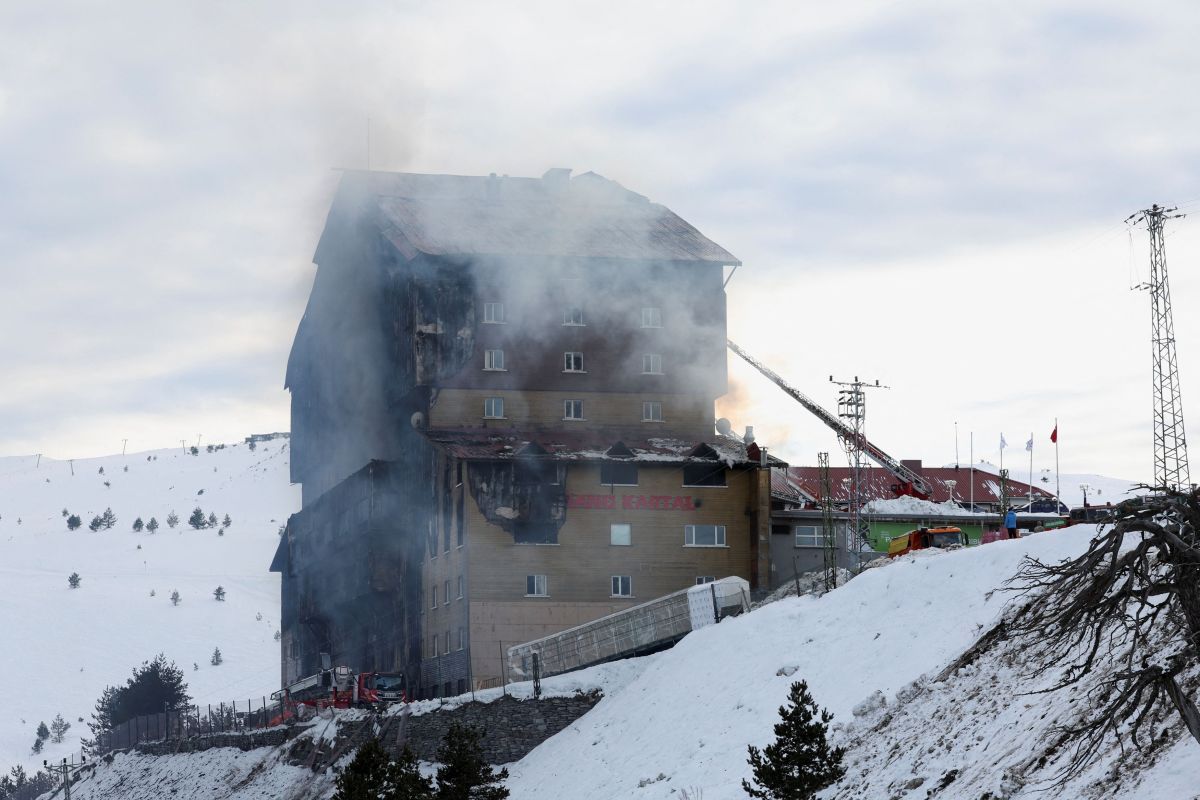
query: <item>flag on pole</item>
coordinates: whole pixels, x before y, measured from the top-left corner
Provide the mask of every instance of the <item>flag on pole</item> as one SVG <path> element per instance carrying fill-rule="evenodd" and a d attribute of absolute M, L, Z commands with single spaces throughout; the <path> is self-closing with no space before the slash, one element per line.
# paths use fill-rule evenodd
<path fill-rule="evenodd" d="M 1031 434 L 1031 438 L 1027 442 L 1026 447 L 1026 451 L 1031 452 L 1033 451 L 1034 440 Z"/>
<path fill-rule="evenodd" d="M 1001 433 L 1000 440 L 1000 450 L 1004 450 L 1003 449 L 1008 446 L 1003 433 Z"/>
<path fill-rule="evenodd" d="M 1050 441 L 1053 443 L 1057 443 L 1058 436 L 1057 429 L 1057 423 L 1055 426 L 1050 436 Z"/>

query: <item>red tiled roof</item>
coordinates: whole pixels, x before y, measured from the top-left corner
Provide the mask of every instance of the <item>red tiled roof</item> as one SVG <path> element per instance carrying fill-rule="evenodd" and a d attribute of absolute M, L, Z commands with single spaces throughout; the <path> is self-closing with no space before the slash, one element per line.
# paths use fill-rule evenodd
<path fill-rule="evenodd" d="M 966 467 L 951 467 L 941 468 L 921 467 L 919 471 L 934 490 L 930 499 L 935 502 L 945 502 L 951 499 L 951 490 L 947 482 L 952 480 L 956 482 L 953 488 L 953 499 L 958 502 L 973 500 L 977 503 L 999 503 L 999 476 L 978 469 L 973 471 Z M 882 467 L 872 466 L 864 470 L 864 492 L 868 500 L 894 498 L 896 494 L 892 487 L 897 483 L 896 477 Z M 796 484 L 805 493 L 816 499 L 822 494 L 818 467 L 791 467 L 788 471 L 790 481 Z M 835 467 L 830 469 L 833 498 L 835 502 L 847 502 L 849 490 L 842 480 L 850 478 L 850 469 L 846 467 Z M 1008 493 L 1010 498 L 1029 497 L 1030 488 L 1028 483 L 1008 478 Z M 1053 494 L 1035 485 L 1032 489 L 1034 500 L 1053 498 Z M 972 475 L 974 484 L 973 495 L 971 489 Z"/>

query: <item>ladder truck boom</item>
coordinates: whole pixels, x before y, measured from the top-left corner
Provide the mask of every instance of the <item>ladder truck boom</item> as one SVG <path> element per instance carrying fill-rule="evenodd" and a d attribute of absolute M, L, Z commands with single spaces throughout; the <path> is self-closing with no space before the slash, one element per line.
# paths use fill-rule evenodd
<path fill-rule="evenodd" d="M 825 409 L 786 382 L 782 377 L 750 355 L 732 340 L 727 340 L 728 348 L 769 379 L 833 430 L 843 442 L 854 442 L 856 434 L 836 416 Z M 932 494 L 932 488 L 922 476 L 885 452 L 860 434 L 857 441 L 861 451 L 899 480 L 898 494 L 912 495 L 927 500 Z"/>

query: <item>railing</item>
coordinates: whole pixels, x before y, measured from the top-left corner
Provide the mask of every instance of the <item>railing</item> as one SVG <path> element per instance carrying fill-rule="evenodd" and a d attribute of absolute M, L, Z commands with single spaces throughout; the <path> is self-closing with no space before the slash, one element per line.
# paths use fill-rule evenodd
<path fill-rule="evenodd" d="M 265 697 L 259 700 L 235 701 L 206 706 L 194 705 L 152 714 L 136 716 L 97 736 L 91 750 L 96 756 L 115 750 L 131 748 L 141 743 L 166 741 L 226 733 L 238 733 L 271 727 L 278 723 L 284 712 L 279 703 L 269 703 Z"/>

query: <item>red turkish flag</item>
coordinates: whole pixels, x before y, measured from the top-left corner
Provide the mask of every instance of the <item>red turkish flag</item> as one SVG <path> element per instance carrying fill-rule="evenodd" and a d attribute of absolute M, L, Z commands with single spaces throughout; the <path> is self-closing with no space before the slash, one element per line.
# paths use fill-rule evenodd
<path fill-rule="evenodd" d="M 1058 434 L 1057 431 L 1057 426 L 1056 424 L 1050 436 L 1051 443 L 1057 443 Z"/>

